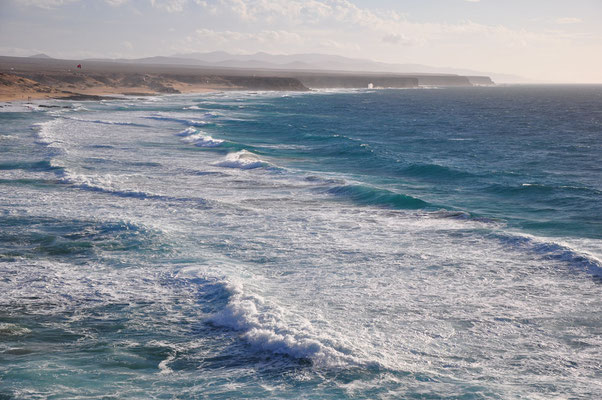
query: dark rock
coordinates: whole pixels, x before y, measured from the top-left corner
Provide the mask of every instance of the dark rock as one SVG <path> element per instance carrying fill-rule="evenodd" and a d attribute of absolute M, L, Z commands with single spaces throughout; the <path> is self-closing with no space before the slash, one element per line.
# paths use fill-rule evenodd
<path fill-rule="evenodd" d="M 86 101 L 90 101 L 111 100 L 116 100 L 123 99 L 119 97 L 103 96 L 74 93 L 70 95 L 63 97 L 57 97 L 57 99 L 63 100 Z"/>

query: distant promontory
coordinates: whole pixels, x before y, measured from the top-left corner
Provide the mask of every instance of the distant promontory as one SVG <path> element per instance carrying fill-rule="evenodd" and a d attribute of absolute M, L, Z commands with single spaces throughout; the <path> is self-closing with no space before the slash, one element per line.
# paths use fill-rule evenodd
<path fill-rule="evenodd" d="M 59 60 L 42 54 L 31 57 L 0 57 L 0 101 L 23 100 L 38 98 L 61 98 L 77 96 L 81 99 L 92 96 L 103 96 L 120 94 L 141 95 L 187 93 L 220 90 L 257 90 L 302 91 L 318 88 L 416 88 L 422 86 L 459 86 L 492 85 L 491 78 L 484 76 L 465 76 L 450 74 L 409 74 L 374 72 L 269 69 L 212 67 L 194 65 L 90 60 Z"/>

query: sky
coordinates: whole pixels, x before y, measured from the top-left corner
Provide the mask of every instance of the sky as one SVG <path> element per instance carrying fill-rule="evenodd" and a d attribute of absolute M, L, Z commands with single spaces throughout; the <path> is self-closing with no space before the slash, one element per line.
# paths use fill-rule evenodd
<path fill-rule="evenodd" d="M 391 63 L 408 63 L 468 69 L 485 72 L 513 74 L 541 82 L 602 83 L 602 0 L 146 0 L 0 0 L 0 55 L 20 56 L 44 53 L 56 58 L 79 59 L 96 57 L 130 58 L 198 52 L 221 51 L 242 54 L 261 52 L 277 54 L 312 53 L 332 54 Z"/>

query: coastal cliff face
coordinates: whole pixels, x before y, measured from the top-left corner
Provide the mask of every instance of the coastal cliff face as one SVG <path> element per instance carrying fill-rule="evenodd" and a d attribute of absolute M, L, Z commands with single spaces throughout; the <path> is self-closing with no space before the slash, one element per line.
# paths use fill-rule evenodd
<path fill-rule="evenodd" d="M 3 75 L 0 81 L 0 100 L 22 100 L 30 98 L 64 97 L 75 95 L 146 94 L 162 94 L 200 92 L 210 90 L 270 90 L 301 91 L 324 88 L 415 88 L 423 86 L 454 87 L 465 87 L 495 84 L 486 76 L 471 76 L 428 74 L 409 74 L 327 71 L 262 70 L 223 68 L 217 69 L 180 65 L 149 65 L 96 61 L 85 62 L 81 69 L 76 67 L 80 61 L 0 56 L 0 71 Z"/>
<path fill-rule="evenodd" d="M 234 88 L 248 89 L 253 90 L 274 90 L 297 91 L 303 91 L 310 90 L 301 82 L 295 78 L 280 77 L 274 76 L 276 77 L 246 76 L 224 76 L 219 78 L 224 80 Z"/>
<path fill-rule="evenodd" d="M 394 76 L 386 77 L 381 77 L 369 75 L 353 75 L 315 74 L 317 75 L 298 76 L 297 79 L 301 81 L 304 85 L 310 88 L 367 88 L 370 84 L 374 87 L 401 88 L 414 88 L 419 86 L 419 79 L 411 77 L 398 77 Z"/>
<path fill-rule="evenodd" d="M 175 75 L 127 74 L 89 74 L 72 72 L 68 73 L 21 73 L 17 74 L 0 73 L 0 100 L 24 100 L 30 98 L 49 98 L 71 96 L 75 94 L 97 95 L 124 94 L 173 94 L 191 92 L 200 92 L 208 90 L 270 90 L 303 91 L 310 90 L 297 79 L 280 77 L 259 77 L 200 75 L 193 78 Z"/>
<path fill-rule="evenodd" d="M 486 76 L 467 76 L 468 79 L 472 85 L 477 86 L 490 86 L 495 85 L 495 84 L 490 77 Z"/>
<path fill-rule="evenodd" d="M 366 88 L 371 83 L 374 87 L 389 88 L 412 88 L 424 86 L 451 87 L 469 87 L 477 85 L 494 85 L 490 78 L 485 76 L 479 77 L 470 77 L 458 75 L 444 74 L 410 74 L 357 72 L 357 73 L 337 71 L 330 72 L 306 71 L 269 71 L 280 76 L 292 77 L 298 79 L 306 86 L 312 89 L 325 88 Z"/>
<path fill-rule="evenodd" d="M 415 77 L 417 77 L 420 86 L 455 87 L 472 86 L 472 84 L 468 78 L 464 76 L 452 75 L 420 75 Z"/>
<path fill-rule="evenodd" d="M 80 69 L 76 67 L 78 62 L 62 60 L 28 59 L 13 57 L 0 57 L 0 70 L 2 74 L 0 82 L 0 100 L 26 100 L 30 98 L 39 98 L 62 97 L 78 95 L 143 94 L 171 94 L 212 90 L 272 90 L 303 91 L 310 90 L 294 77 L 255 75 L 249 72 L 236 74 L 232 71 L 220 71 L 178 68 L 136 66 L 105 63 L 94 63 L 86 64 Z"/>

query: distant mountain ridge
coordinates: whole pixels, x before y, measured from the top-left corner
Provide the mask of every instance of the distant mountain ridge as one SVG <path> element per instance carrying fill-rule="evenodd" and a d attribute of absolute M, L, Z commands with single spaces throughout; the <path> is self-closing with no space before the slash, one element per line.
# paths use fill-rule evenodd
<path fill-rule="evenodd" d="M 114 59 L 110 61 L 129 63 L 176 65 L 185 65 L 209 67 L 220 67 L 246 69 L 291 70 L 334 71 L 361 72 L 378 72 L 412 74 L 462 75 L 469 76 L 489 76 L 497 83 L 509 83 L 528 82 L 527 79 L 517 76 L 505 74 L 488 73 L 466 69 L 433 67 L 419 64 L 392 64 L 363 59 L 350 58 L 342 56 L 312 53 L 302 54 L 280 55 L 261 52 L 250 54 L 233 54 L 221 51 L 202 53 L 182 53 L 169 56 L 159 56 L 134 59 Z M 92 59 L 96 61 L 109 61 L 105 59 Z"/>
<path fill-rule="evenodd" d="M 40 54 L 36 54 L 34 55 L 28 57 L 30 58 L 47 59 L 51 59 L 53 58 L 43 53 L 38 53 Z"/>

